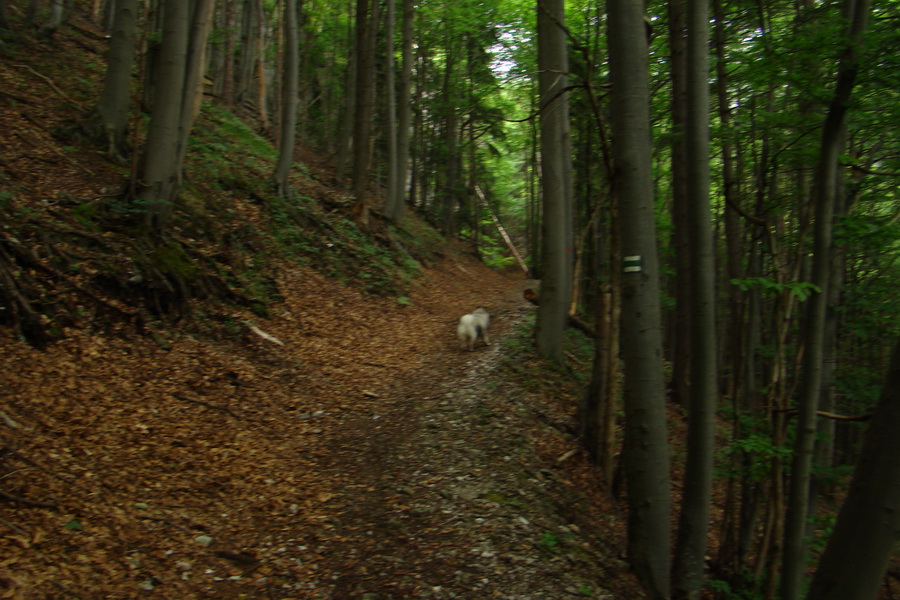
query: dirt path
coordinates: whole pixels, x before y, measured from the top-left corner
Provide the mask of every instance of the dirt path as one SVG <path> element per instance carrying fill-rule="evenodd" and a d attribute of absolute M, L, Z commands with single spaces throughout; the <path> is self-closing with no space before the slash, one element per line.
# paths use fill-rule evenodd
<path fill-rule="evenodd" d="M 342 478 L 336 513 L 315 543 L 305 545 L 330 579 L 296 585 L 309 598 L 358 598 L 369 600 L 412 598 L 510 599 L 615 598 L 604 582 L 621 591 L 622 563 L 608 558 L 612 546 L 595 523 L 585 523 L 582 503 L 590 499 L 579 495 L 557 457 L 540 454 L 541 438 L 548 436 L 566 444 L 572 424 L 567 415 L 550 415 L 551 407 L 536 407 L 526 392 L 497 372 L 505 356 L 504 341 L 532 309 L 520 300 L 525 283 L 513 286 L 488 307 L 494 316 L 494 345 L 478 347 L 474 352 L 452 350 L 431 357 L 421 368 L 393 384 L 375 413 L 348 419 L 319 466 L 331 478 Z M 625 583 L 627 598 L 642 598 L 639 590 Z"/>
<path fill-rule="evenodd" d="M 570 399 L 556 405 L 513 383 L 500 367 L 509 354 L 502 340 L 531 309 L 520 297 L 524 282 L 501 276 L 462 256 L 430 266 L 407 307 L 390 299 L 370 298 L 303 269 L 287 270 L 278 285 L 285 299 L 267 321 L 237 313 L 206 337 L 172 332 L 166 337 L 136 337 L 124 330 L 98 334 L 89 328 L 67 331 L 64 341 L 41 353 L 5 336 L 0 357 L 0 487 L 15 500 L 0 501 L 0 597 L 40 600 L 53 598 L 294 599 L 510 598 L 642 598 L 615 558 L 619 519 L 603 507 L 592 470 L 575 450 Z M 453 333 L 457 318 L 483 304 L 494 314 L 493 345 L 463 352 Z"/>

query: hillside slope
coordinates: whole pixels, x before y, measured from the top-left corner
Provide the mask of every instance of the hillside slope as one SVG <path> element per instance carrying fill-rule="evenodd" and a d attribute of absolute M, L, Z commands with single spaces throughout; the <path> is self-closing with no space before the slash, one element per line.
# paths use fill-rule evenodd
<path fill-rule="evenodd" d="M 266 182 L 275 156 L 270 144 L 247 124 L 213 106 L 206 107 L 192 140 L 186 180 L 168 237 L 148 242 L 135 231 L 133 210 L 120 196 L 129 170 L 108 162 L 96 148 L 61 134 L 88 110 L 98 87 L 105 41 L 76 16 L 76 28 L 65 28 L 50 43 L 23 38 L 5 46 L 0 71 L 0 291 L 0 597 L 34 600 L 57 598 L 556 598 L 579 597 L 637 599 L 642 596 L 621 565 L 621 521 L 572 438 L 573 386 L 544 368 L 523 346 L 517 327 L 532 309 L 521 300 L 523 280 L 488 270 L 462 246 L 442 239 L 414 217 L 397 227 L 361 232 L 347 220 L 345 194 L 313 153 L 305 151 L 293 180 L 297 195 L 286 202 L 272 196 Z M 494 314 L 495 345 L 463 352 L 453 333 L 457 318 L 482 304 Z M 530 386 L 515 375 L 534 371 L 544 382 Z"/>
<path fill-rule="evenodd" d="M 280 346 L 246 327 L 238 340 L 213 343 L 175 332 L 163 347 L 147 337 L 90 335 L 75 330 L 42 353 L 3 335 L 3 490 L 10 495 L 0 506 L 6 532 L 0 544 L 0 579 L 7 598 L 107 598 L 153 596 L 165 598 L 485 598 L 641 597 L 632 587 L 624 596 L 599 592 L 629 583 L 606 553 L 618 554 L 614 519 L 599 514 L 601 495 L 569 435 L 571 404 L 552 405 L 496 377 L 502 346 L 463 352 L 452 335 L 455 316 L 480 302 L 494 312 L 498 340 L 524 312 L 517 283 L 475 264 L 448 261 L 432 267 L 407 306 L 371 298 L 305 270 L 287 271 L 279 285 L 286 299 L 259 328 L 285 344 Z"/>

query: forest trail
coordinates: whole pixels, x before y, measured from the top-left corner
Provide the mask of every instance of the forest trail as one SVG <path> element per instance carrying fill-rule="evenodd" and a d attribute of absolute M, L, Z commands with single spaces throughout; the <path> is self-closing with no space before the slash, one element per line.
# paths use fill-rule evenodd
<path fill-rule="evenodd" d="M 621 521 L 604 502 L 593 473 L 574 443 L 572 404 L 553 405 L 499 373 L 505 350 L 502 340 L 532 309 L 520 296 L 528 282 L 493 272 L 461 252 L 428 266 L 406 302 L 368 296 L 304 268 L 285 268 L 278 287 L 285 302 L 274 305 L 268 321 L 236 313 L 205 337 L 177 331 L 138 337 L 116 326 L 100 335 L 91 319 L 42 353 L 4 335 L 0 385 L 6 392 L 0 406 L 5 491 L 17 500 L 1 502 L 0 591 L 8 598 L 279 598 L 389 599 L 410 598 L 641 598 L 640 593 L 617 559 Z M 456 319 L 481 304 L 493 314 L 494 345 L 465 352 L 455 336 Z"/>
<path fill-rule="evenodd" d="M 319 547 L 320 563 L 333 577 L 316 598 L 473 598 L 546 599 L 587 597 L 610 598 L 597 583 L 604 560 L 597 560 L 602 545 L 591 546 L 562 504 L 562 495 L 552 490 L 560 473 L 535 452 L 536 437 L 547 434 L 532 430 L 535 424 L 564 431 L 570 424 L 563 415 L 535 414 L 539 407 L 527 405 L 523 390 L 493 374 L 502 358 L 502 342 L 479 347 L 473 352 L 448 352 L 430 357 L 421 369 L 394 383 L 375 415 L 354 416 L 334 442 L 334 452 L 318 464 L 341 481 L 338 516 Z M 486 302 L 495 317 L 494 338 L 499 341 L 524 319 L 520 288 Z"/>

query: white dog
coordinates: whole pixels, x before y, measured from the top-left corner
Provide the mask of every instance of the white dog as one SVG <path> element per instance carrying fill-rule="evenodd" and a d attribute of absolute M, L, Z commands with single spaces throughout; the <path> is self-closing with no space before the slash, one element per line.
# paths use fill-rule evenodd
<path fill-rule="evenodd" d="M 488 312 L 482 308 L 475 309 L 475 311 L 460 318 L 459 324 L 457 328 L 457 334 L 459 338 L 469 350 L 473 350 L 478 338 L 481 337 L 486 345 L 490 345 L 490 341 L 488 331 L 490 316 Z"/>

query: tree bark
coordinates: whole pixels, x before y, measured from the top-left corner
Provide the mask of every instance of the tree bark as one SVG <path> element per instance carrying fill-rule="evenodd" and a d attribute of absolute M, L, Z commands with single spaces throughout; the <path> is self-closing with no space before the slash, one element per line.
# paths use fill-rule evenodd
<path fill-rule="evenodd" d="M 355 222 L 362 227 L 367 227 L 369 223 L 368 185 L 369 181 L 370 141 L 374 107 L 375 87 L 375 70 L 374 66 L 376 34 L 379 20 L 378 15 L 380 3 L 376 0 L 357 0 L 356 21 L 357 76 L 355 113 L 354 118 L 352 188 L 355 200 L 353 214 Z"/>
<path fill-rule="evenodd" d="M 871 8 L 870 0 L 846 0 L 844 11 L 848 26 L 847 36 L 848 44 L 840 58 L 835 89 L 823 127 L 821 147 L 815 180 L 815 218 L 811 280 L 819 289 L 810 298 L 804 329 L 806 347 L 803 357 L 797 429 L 784 534 L 784 556 L 780 589 L 782 600 L 796 600 L 800 597 L 808 550 L 805 538 L 810 501 L 809 496 L 811 469 L 815 446 L 817 411 L 821 394 L 824 352 L 824 329 L 830 293 L 834 209 L 837 196 L 838 169 L 845 115 L 858 70 L 857 48 L 868 21 Z"/>
<path fill-rule="evenodd" d="M 257 7 L 259 0 L 243 0 L 241 27 L 240 52 L 236 82 L 235 102 L 248 103 L 253 101 L 252 84 L 256 62 L 256 46 L 261 43 L 259 38 L 260 28 L 258 23 L 259 17 L 259 11 Z"/>
<path fill-rule="evenodd" d="M 347 169 L 351 167 L 355 116 L 356 112 L 358 76 L 360 53 L 358 49 L 359 37 L 353 27 L 348 33 L 349 43 L 352 48 L 348 69 L 346 75 L 346 90 L 344 96 L 343 117 L 340 129 L 336 162 L 335 177 L 338 184 L 342 185 L 346 177 Z"/>
<path fill-rule="evenodd" d="M 900 426 L 900 342 L 895 346 L 878 405 L 871 421 L 849 490 L 806 596 L 807 600 L 861 600 L 877 598 L 888 562 L 897 541 L 900 528 L 900 437 L 896 434 Z"/>
<path fill-rule="evenodd" d="M 394 40 L 395 18 L 395 0 L 386 0 L 385 35 L 386 56 L 385 61 L 386 116 L 387 126 L 386 130 L 387 152 L 387 193 L 385 209 L 385 216 L 389 222 L 396 222 L 402 205 L 403 186 L 400 181 L 399 158 L 398 108 L 397 95 L 395 85 L 395 47 Z M 408 105 L 406 99 L 402 99 L 401 104 Z"/>
<path fill-rule="evenodd" d="M 107 154 L 114 162 L 125 164 L 130 148 L 126 138 L 130 102 L 132 73 L 135 51 L 135 36 L 138 5 L 137 0 L 119 0 L 116 6 L 103 89 L 95 111 L 87 120 L 84 126 L 91 130 L 99 129 L 106 144 Z"/>
<path fill-rule="evenodd" d="M 183 164 L 187 147 L 187 141 L 195 121 L 200 112 L 203 95 L 203 81 L 206 68 L 206 53 L 208 46 L 207 41 L 212 22 L 212 15 L 215 0 L 194 0 L 190 3 L 190 25 L 184 77 L 184 93 L 181 105 L 181 113 L 179 151 L 177 165 L 180 182 L 181 176 L 181 168 Z"/>
<path fill-rule="evenodd" d="M 441 195 L 442 204 L 440 208 L 442 214 L 440 219 L 441 229 L 446 236 L 454 236 L 457 230 L 456 223 L 456 216 L 459 204 L 461 186 L 458 152 L 458 137 L 457 133 L 458 115 L 458 107 L 455 98 L 454 79 L 458 58 L 459 48 L 448 26 L 444 34 L 445 42 L 445 62 L 442 95 L 444 100 L 441 107 L 444 114 L 443 144 L 443 172 L 445 179 Z"/>
<path fill-rule="evenodd" d="M 622 284 L 621 337 L 624 374 L 625 435 L 623 455 L 629 507 L 628 538 L 629 562 L 653 600 L 668 600 L 670 589 L 670 527 L 671 497 L 660 325 L 659 272 L 655 226 L 649 98 L 648 44 L 643 0 L 607 0 L 608 33 L 611 84 L 611 119 L 613 136 L 614 188 L 618 194 L 623 264 Z"/>
<path fill-rule="evenodd" d="M 234 73 L 235 59 L 234 55 L 235 25 L 235 11 L 234 2 L 237 0 L 223 0 L 224 8 L 224 57 L 222 67 L 222 103 L 227 109 L 232 109 L 234 105 L 235 95 L 235 77 Z"/>
<path fill-rule="evenodd" d="M 537 314 L 536 335 L 537 348 L 543 357 L 558 363 L 563 362 L 563 335 L 567 320 L 572 291 L 573 252 L 571 146 L 568 96 L 565 91 L 568 84 L 568 47 L 564 28 L 565 16 L 563 0 L 537 0 L 537 20 L 540 109 L 541 178 L 543 205 L 541 267 L 541 293 L 542 301 Z"/>
<path fill-rule="evenodd" d="M 148 230 L 155 233 L 161 232 L 170 213 L 178 182 L 179 167 L 177 158 L 180 154 L 179 143 L 181 139 L 182 107 L 185 91 L 185 78 L 190 18 L 190 3 L 179 0 L 164 0 L 162 7 L 164 12 L 162 37 L 151 118 L 143 153 L 139 166 L 138 187 L 135 194 L 138 205 L 145 213 L 145 224 Z"/>
<path fill-rule="evenodd" d="M 745 301 L 745 292 L 735 285 L 728 285 L 728 317 L 724 320 L 725 326 L 722 348 L 722 364 L 730 364 L 731 379 L 725 395 L 731 396 L 734 413 L 732 435 L 735 440 L 746 438 L 746 432 L 741 417 L 753 409 L 756 377 L 754 354 L 758 345 L 751 340 L 751 335 L 758 335 L 756 301 Z M 740 469 L 741 463 L 749 463 L 752 459 L 746 451 L 735 452 L 731 457 L 735 470 L 740 473 L 740 481 L 733 478 L 729 481 L 725 505 L 729 507 L 720 526 L 722 541 L 719 548 L 719 566 L 727 576 L 735 576 L 746 562 L 750 526 L 745 521 L 752 521 L 757 486 L 750 480 L 748 469 Z M 744 256 L 747 252 L 743 244 L 739 210 L 740 206 L 739 181 L 736 175 L 735 147 L 725 135 L 721 143 L 725 241 L 726 249 L 725 281 L 745 278 Z M 729 97 L 729 77 L 726 54 L 725 16 L 721 0 L 713 0 L 713 8 L 715 28 L 713 33 L 716 56 L 716 96 L 717 114 L 723 130 L 730 131 L 732 119 Z M 751 249 L 747 263 L 752 264 L 757 253 Z M 758 295 L 758 291 L 750 291 L 750 295 Z"/>
<path fill-rule="evenodd" d="M 6 7 L 6 0 L 0 0 L 0 30 L 9 31 L 10 27 Z M 2 43 L 4 37 L 0 36 L 0 43 Z"/>
<path fill-rule="evenodd" d="M 279 159 L 273 177 L 278 194 L 283 197 L 288 197 L 290 190 L 289 179 L 290 169 L 293 162 L 296 136 L 299 80 L 299 44 L 297 10 L 296 0 L 284 0 L 284 17 L 283 80 L 281 106 Z"/>
<path fill-rule="evenodd" d="M 66 21 L 71 11 L 73 0 L 51 0 L 51 13 L 46 23 L 42 26 L 38 32 L 38 37 L 45 38 L 52 37 L 55 33 Z"/>
<path fill-rule="evenodd" d="M 673 599 L 699 600 L 706 570 L 707 539 L 712 496 L 715 416 L 717 395 L 717 356 L 715 306 L 715 287 L 716 275 L 709 195 L 710 184 L 709 155 L 709 21 L 707 0 L 687 0 L 687 108 L 685 128 L 685 147 L 687 158 L 687 223 L 690 242 L 688 249 L 690 281 L 689 306 L 679 308 L 678 320 L 686 307 L 689 315 L 690 380 L 686 388 L 688 395 L 684 400 L 688 413 L 687 455 L 673 575 Z"/>
<path fill-rule="evenodd" d="M 261 126 L 264 131 L 270 132 L 270 120 L 268 106 L 268 89 L 266 73 L 266 59 L 265 54 L 266 44 L 264 43 L 265 37 L 266 22 L 265 17 L 266 9 L 263 2 L 259 2 L 257 6 L 258 13 L 257 22 L 258 29 L 256 51 L 255 64 L 259 118 L 261 122 Z"/>
<path fill-rule="evenodd" d="M 675 312 L 669 311 L 667 329 L 668 346 L 672 365 L 672 388 L 675 400 L 680 403 L 687 402 L 690 362 L 690 301 L 691 279 L 688 214 L 689 197 L 688 184 L 688 152 L 686 146 L 688 68 L 687 7 L 687 0 L 668 0 L 670 60 L 671 64 L 670 75 L 672 88 L 671 107 L 672 128 L 671 157 L 672 199 L 671 206 L 672 224 L 671 244 L 674 251 L 673 262 L 674 274 L 669 285 L 675 300 Z"/>
<path fill-rule="evenodd" d="M 393 206 L 388 218 L 397 223 L 402 217 L 406 201 L 408 184 L 410 177 L 410 136 L 411 108 L 414 100 L 411 96 L 412 84 L 414 29 L 414 0 L 402 0 L 402 57 L 401 62 L 398 113 L 397 122 L 398 132 L 397 147 L 398 161 L 397 165 L 398 177 L 397 205 Z"/>

